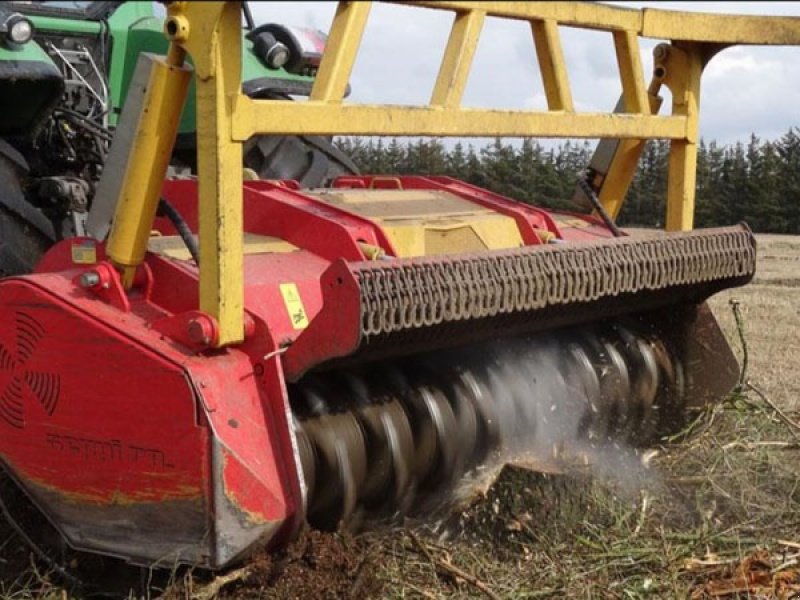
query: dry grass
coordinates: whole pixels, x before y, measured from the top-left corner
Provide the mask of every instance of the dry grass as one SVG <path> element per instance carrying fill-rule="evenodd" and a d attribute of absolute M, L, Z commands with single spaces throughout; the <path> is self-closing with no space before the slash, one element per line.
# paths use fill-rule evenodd
<path fill-rule="evenodd" d="M 702 422 L 704 432 L 687 441 L 678 441 L 654 462 L 651 472 L 656 475 L 636 489 L 578 477 L 548 477 L 509 469 L 481 502 L 462 515 L 458 537 L 444 544 L 433 530 L 425 538 L 434 541 L 432 555 L 449 557 L 462 569 L 477 576 L 500 598 L 712 598 L 703 590 L 710 582 L 723 579 L 723 568 L 765 548 L 777 567 L 794 555 L 795 560 L 779 571 L 793 574 L 799 546 L 781 545 L 781 541 L 800 542 L 800 503 L 798 448 L 786 426 L 774 418 L 771 410 L 738 397 L 708 413 Z M 436 565 L 400 534 L 387 552 L 383 575 L 389 581 L 386 597 L 422 596 L 439 598 L 483 595 L 467 583 L 443 575 Z"/>
<path fill-rule="evenodd" d="M 443 522 L 350 538 L 346 536 L 316 536 L 302 548 L 264 559 L 225 581 L 181 575 L 163 596 L 167 600 L 220 598 L 233 600 L 300 597 L 335 598 L 600 598 L 604 599 L 685 598 L 772 598 L 785 600 L 800 592 L 800 433 L 779 416 L 772 406 L 747 387 L 701 415 L 684 435 L 665 442 L 646 470 L 624 480 L 599 480 L 582 474 L 551 476 L 507 468 L 488 493 Z M 800 309 L 800 237 L 760 236 L 759 272 L 753 285 L 715 296 L 711 304 L 735 348 L 740 349 L 729 300 L 739 303 L 749 349 L 748 379 L 794 422 L 800 421 Z M 50 584 L 45 576 L 28 568 L 17 581 L 0 579 L 0 600 L 66 600 L 69 596 Z M 333 552 L 353 554 L 337 563 L 336 572 L 321 567 L 316 560 Z M 15 542 L 0 535 L 0 562 L 6 545 Z M 291 582 L 304 581 L 302 593 Z"/>
<path fill-rule="evenodd" d="M 758 267 L 756 276 L 750 285 L 721 293 L 711 299 L 711 304 L 719 321 L 735 348 L 740 348 L 735 341 L 735 327 L 727 302 L 732 299 L 739 301 L 746 326 L 748 344 L 751 348 L 749 374 L 779 406 L 793 411 L 800 408 L 800 283 L 800 237 L 781 235 L 758 235 Z"/>

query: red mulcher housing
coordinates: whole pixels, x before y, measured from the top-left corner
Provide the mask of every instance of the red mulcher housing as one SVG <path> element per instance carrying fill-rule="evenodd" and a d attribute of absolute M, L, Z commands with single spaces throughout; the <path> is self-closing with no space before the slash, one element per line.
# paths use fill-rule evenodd
<path fill-rule="evenodd" d="M 292 251 L 246 251 L 244 271 L 247 339 L 239 346 L 214 350 L 214 322 L 198 311 L 197 267 L 192 262 L 151 251 L 127 294 L 104 257 L 104 245 L 91 239 L 65 240 L 47 254 L 33 275 L 4 279 L 0 286 L 0 455 L 6 468 L 74 548 L 119 556 L 144 564 L 166 559 L 213 567 L 222 567 L 254 547 L 286 541 L 297 529 L 314 499 L 306 497 L 329 456 L 319 441 L 307 458 L 309 434 L 298 435 L 286 383 L 299 381 L 305 372 L 348 356 L 366 364 L 387 356 L 444 348 L 470 341 L 630 314 L 632 297 L 650 331 L 663 337 L 684 374 L 683 395 L 696 405 L 728 388 L 737 371 L 726 344 L 700 302 L 720 288 L 743 283 L 753 274 L 752 235 L 742 227 L 648 238 L 616 237 L 592 218 L 553 213 L 514 202 L 469 185 L 443 177 L 401 177 L 392 186 L 446 195 L 512 217 L 525 243 L 522 248 L 445 256 L 366 260 L 362 248 L 373 247 L 390 257 L 399 255 L 378 223 L 300 190 L 290 183 L 246 182 L 244 189 L 245 232 L 291 243 Z M 470 292 L 469 301 L 412 317 L 381 319 L 398 311 L 365 303 L 368 270 L 378 268 L 402 275 L 392 297 L 408 304 L 436 302 L 412 281 L 421 270 L 460 263 L 457 285 Z M 514 285 L 523 280 L 524 259 L 567 252 L 574 269 L 546 274 L 532 303 L 528 292 Z M 168 180 L 162 192 L 196 229 L 196 182 Z M 495 276 L 469 267 L 483 260 L 507 266 L 494 281 L 500 292 L 468 320 L 458 312 L 480 304 L 480 277 Z M 358 491 L 348 491 L 346 472 L 338 487 L 328 480 L 328 508 L 336 503 L 335 521 L 359 503 Z M 615 280 L 613 292 L 598 285 L 577 301 L 582 274 L 590 266 Z M 373 195 L 384 179 L 342 177 L 333 188 Z M 383 479 L 388 488 L 402 486 L 396 462 Z M 726 365 L 711 381 L 696 363 Z M 286 281 L 295 284 L 298 304 L 281 292 Z M 678 245 L 660 253 L 640 249 L 671 241 Z M 155 224 L 164 237 L 176 233 L 165 218 Z M 422 433 L 405 406 L 416 445 Z M 627 273 L 636 275 L 630 290 L 620 285 Z"/>

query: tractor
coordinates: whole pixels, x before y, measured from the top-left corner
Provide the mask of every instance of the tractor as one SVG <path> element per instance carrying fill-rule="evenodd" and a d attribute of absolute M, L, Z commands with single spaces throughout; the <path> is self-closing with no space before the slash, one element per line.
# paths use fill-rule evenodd
<path fill-rule="evenodd" d="M 140 53 L 165 53 L 168 43 L 162 32 L 164 7 L 154 2 L 75 1 L 71 2 L 46 1 L 42 2 L 0 2 L 0 220 L 0 274 L 29 273 L 45 249 L 58 240 L 85 233 L 85 222 Z M 253 98 L 287 99 L 308 95 L 325 45 L 325 35 L 314 30 L 270 24 L 255 26 L 248 5 L 243 3 L 242 92 Z M 338 175 L 358 173 L 352 161 L 323 136 L 253 136 L 244 152 L 243 164 L 258 178 L 297 180 L 308 186 L 322 185 Z M 195 104 L 190 99 L 182 113 L 171 164 L 177 173 L 196 170 Z"/>

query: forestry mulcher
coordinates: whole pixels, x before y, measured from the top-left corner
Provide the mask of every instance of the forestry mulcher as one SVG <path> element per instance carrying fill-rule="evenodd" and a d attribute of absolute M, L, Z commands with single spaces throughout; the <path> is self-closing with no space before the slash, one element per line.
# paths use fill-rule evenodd
<path fill-rule="evenodd" d="M 645 447 L 680 424 L 691 410 L 723 397 L 736 382 L 739 366 L 704 301 L 713 293 L 749 282 L 755 270 L 755 241 L 746 225 L 692 231 L 700 74 L 708 59 L 730 44 L 800 44 L 800 27 L 796 18 L 717 16 L 577 3 L 422 1 L 410 6 L 454 12 L 453 25 L 428 106 L 366 105 L 343 101 L 371 3 L 340 2 L 308 100 L 253 98 L 242 92 L 242 8 L 239 2 L 168 2 L 164 30 L 170 46 L 165 56 L 143 54 L 136 69 L 85 225 L 86 234 L 54 243 L 30 273 L 0 280 L 0 464 L 5 472 L 2 511 L 34 541 L 35 518 L 17 518 L 12 499 L 26 498 L 72 549 L 122 558 L 135 564 L 182 563 L 221 569 L 258 548 L 285 545 L 305 522 L 324 529 L 420 513 L 442 498 L 458 481 L 488 463 L 511 460 L 544 444 L 556 454 L 613 444 Z M 340 175 L 326 188 L 305 188 L 295 181 L 259 179 L 243 168 L 242 145 L 255 135 L 507 136 L 603 138 L 575 197 L 587 210 L 571 213 L 543 210 L 441 175 Z M 462 108 L 461 99 L 485 17 L 516 19 L 530 24 L 548 104 L 546 112 Z M 560 25 L 611 32 L 624 94 L 613 114 L 576 112 L 559 39 Z M 666 232 L 625 232 L 613 223 L 647 139 L 671 140 Z M 165 177 L 191 78 L 196 85 L 197 175 Z M 639 54 L 639 36 L 669 41 L 656 47 L 652 80 L 646 85 Z M 290 51 L 267 30 L 256 33 L 263 52 Z M 672 114 L 658 116 L 662 84 L 672 92 Z"/>

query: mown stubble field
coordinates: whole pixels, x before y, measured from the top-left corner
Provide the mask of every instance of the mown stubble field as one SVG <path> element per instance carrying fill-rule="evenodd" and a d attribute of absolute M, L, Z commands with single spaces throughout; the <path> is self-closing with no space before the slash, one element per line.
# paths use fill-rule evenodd
<path fill-rule="evenodd" d="M 776 235 L 758 235 L 758 264 L 756 276 L 751 284 L 745 287 L 726 291 L 712 298 L 711 304 L 718 319 L 735 348 L 739 349 L 733 316 L 729 306 L 730 299 L 739 301 L 749 348 L 749 377 L 755 382 L 780 406 L 788 410 L 800 410 L 800 236 Z"/>

